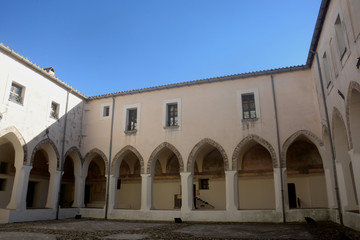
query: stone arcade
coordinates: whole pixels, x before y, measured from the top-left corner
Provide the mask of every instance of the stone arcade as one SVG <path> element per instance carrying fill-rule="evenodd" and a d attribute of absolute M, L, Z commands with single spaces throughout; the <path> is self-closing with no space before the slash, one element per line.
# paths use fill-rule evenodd
<path fill-rule="evenodd" d="M 43 69 L 4 45 L 0 45 L 0 223 L 73 217 L 78 213 L 84 217 L 143 220 L 172 220 L 176 217 L 188 221 L 287 222 L 304 220 L 305 215 L 318 220 L 332 220 L 360 230 L 359 200 L 360 196 L 360 64 L 360 0 L 323 0 L 316 25 L 307 61 L 305 65 L 221 77 L 90 97 L 84 95 L 55 77 L 53 68 Z"/>

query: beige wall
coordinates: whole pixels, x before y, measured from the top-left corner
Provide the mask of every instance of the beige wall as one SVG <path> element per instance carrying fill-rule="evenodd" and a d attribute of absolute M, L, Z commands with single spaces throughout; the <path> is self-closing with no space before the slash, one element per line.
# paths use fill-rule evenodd
<path fill-rule="evenodd" d="M 256 178 L 239 178 L 239 182 L 238 186 L 239 190 L 239 209 L 248 209 L 252 210 L 257 209 L 275 209 L 275 198 L 274 179 L 271 177 L 258 177 Z"/>
<path fill-rule="evenodd" d="M 175 146 L 180 153 L 186 166 L 189 154 L 194 146 L 201 140 L 205 138 L 212 139 L 221 145 L 230 159 L 237 144 L 244 138 L 250 134 L 256 134 L 268 141 L 276 150 L 276 137 L 273 102 L 270 76 L 261 76 L 259 77 L 197 85 L 131 95 L 119 96 L 115 98 L 115 109 L 113 139 L 113 156 L 125 146 L 130 145 L 136 148 L 144 159 L 146 165 L 151 154 L 157 146 L 164 142 L 168 142 Z M 321 131 L 315 90 L 310 71 L 297 71 L 292 73 L 276 74 L 274 76 L 279 115 L 280 138 L 282 142 L 298 130 L 306 129 L 320 136 Z M 99 148 L 108 157 L 109 150 L 111 117 L 101 118 L 101 107 L 105 104 L 112 104 L 111 98 L 88 101 L 86 108 L 84 122 L 87 135 L 84 139 L 84 154 L 95 148 Z M 247 124 L 241 122 L 240 102 L 237 92 L 249 89 L 258 89 L 259 95 L 261 118 L 254 123 Z M 181 120 L 179 129 L 163 129 L 163 101 L 169 99 L 181 99 Z M 124 127 L 124 106 L 138 103 L 141 107 L 141 116 L 138 133 L 134 135 L 125 135 L 123 131 Z M 232 168 L 230 160 L 228 165 Z"/>

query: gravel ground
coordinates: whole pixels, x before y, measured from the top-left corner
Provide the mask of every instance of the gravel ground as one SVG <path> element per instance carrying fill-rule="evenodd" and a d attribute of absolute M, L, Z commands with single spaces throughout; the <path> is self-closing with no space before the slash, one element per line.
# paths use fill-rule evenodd
<path fill-rule="evenodd" d="M 17 232 L 50 234 L 58 240 L 73 240 L 77 239 L 92 240 L 119 239 L 142 239 L 146 240 L 151 239 L 176 239 L 183 240 L 187 239 L 191 240 L 232 239 L 279 239 L 270 234 L 268 236 L 263 234 L 266 229 L 271 228 L 273 232 L 278 231 L 280 235 L 284 229 L 288 229 L 293 230 L 294 234 L 300 233 L 294 237 L 285 239 L 299 239 L 299 236 L 309 235 L 304 239 L 322 239 L 326 240 L 339 239 L 360 239 L 360 232 L 341 226 L 331 222 L 321 222 L 313 224 L 305 224 L 307 223 L 297 224 L 293 223 L 289 224 L 285 224 L 229 223 L 195 223 L 187 222 L 183 223 L 163 222 L 147 222 L 111 221 L 83 219 L 80 220 L 68 219 L 67 220 L 49 221 L 43 221 L 22 223 L 4 224 L 0 225 L 0 239 L 16 239 L 18 235 L 19 239 L 27 239 L 23 237 L 20 238 L 20 234 L 16 235 Z M 236 229 L 243 229 L 249 227 L 255 231 L 263 232 L 258 237 L 245 238 L 223 238 L 220 231 L 216 236 L 202 236 L 194 232 L 185 230 L 191 229 L 197 226 L 202 230 L 215 225 L 218 230 L 223 225 L 225 229 L 233 228 Z M 8 238 L 4 237 L 10 232 L 15 232 L 13 238 Z M 116 225 L 121 226 L 117 230 Z M 228 233 L 223 236 L 230 236 Z M 101 231 L 101 226 L 104 226 Z M 63 226 L 70 226 L 68 228 Z"/>

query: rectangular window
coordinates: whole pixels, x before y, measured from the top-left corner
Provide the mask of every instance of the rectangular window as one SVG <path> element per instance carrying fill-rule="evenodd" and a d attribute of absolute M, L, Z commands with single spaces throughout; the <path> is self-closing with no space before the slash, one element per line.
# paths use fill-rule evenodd
<path fill-rule="evenodd" d="M 15 83 L 12 83 L 10 91 L 9 100 L 19 104 L 23 104 L 24 89 L 25 88 L 20 85 Z"/>
<path fill-rule="evenodd" d="M 326 86 L 329 87 L 331 83 L 331 74 L 330 70 L 329 63 L 326 52 L 324 52 L 322 60 L 323 60 L 323 69 L 325 80 Z"/>
<path fill-rule="evenodd" d="M 208 190 L 209 188 L 209 179 L 199 179 L 199 189 L 202 190 Z"/>
<path fill-rule="evenodd" d="M 172 104 L 167 104 L 167 126 L 178 126 L 178 108 L 177 103 L 170 103 Z"/>
<path fill-rule="evenodd" d="M 247 94 L 243 94 L 241 95 L 242 105 L 243 115 L 243 119 L 255 119 L 256 117 L 255 99 L 253 93 L 249 93 Z"/>
<path fill-rule="evenodd" d="M 52 102 L 51 105 L 50 113 L 50 117 L 55 118 L 53 119 L 58 119 L 59 117 L 59 104 L 55 103 L 57 102 Z"/>
<path fill-rule="evenodd" d="M 104 106 L 103 109 L 103 117 L 108 117 L 110 113 L 110 106 Z"/>
<path fill-rule="evenodd" d="M 339 50 L 340 58 L 340 60 L 341 62 L 345 55 L 348 49 L 347 46 L 347 42 L 346 31 L 342 21 L 340 17 L 340 15 L 338 15 L 334 24 L 336 37 L 338 50 Z"/>
<path fill-rule="evenodd" d="M 134 109 L 128 109 L 127 112 L 127 125 L 126 130 L 128 131 L 132 131 L 137 129 L 137 110 L 136 108 Z"/>

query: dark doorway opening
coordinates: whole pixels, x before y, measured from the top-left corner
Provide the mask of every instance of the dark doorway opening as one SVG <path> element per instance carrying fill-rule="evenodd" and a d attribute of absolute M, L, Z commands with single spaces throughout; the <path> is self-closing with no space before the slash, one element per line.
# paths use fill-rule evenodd
<path fill-rule="evenodd" d="M 296 191 L 295 184 L 293 183 L 289 183 L 288 186 L 288 194 L 289 204 L 289 208 L 297 208 L 297 202 Z"/>
<path fill-rule="evenodd" d="M 29 208 L 33 207 L 34 198 L 35 192 L 36 182 L 30 181 L 28 183 L 27 197 L 26 200 L 26 207 Z"/>

